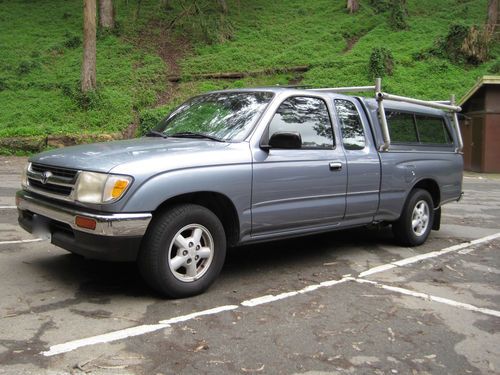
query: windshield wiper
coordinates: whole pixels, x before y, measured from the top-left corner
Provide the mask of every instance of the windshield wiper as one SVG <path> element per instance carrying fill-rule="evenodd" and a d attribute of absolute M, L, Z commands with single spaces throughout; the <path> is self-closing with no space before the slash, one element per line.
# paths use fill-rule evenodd
<path fill-rule="evenodd" d="M 169 135 L 172 137 L 178 137 L 183 138 L 181 137 L 190 138 L 202 138 L 211 140 L 219 142 L 225 142 L 225 141 L 219 138 L 213 136 L 195 132 L 186 131 L 184 132 L 180 132 Z"/>
<path fill-rule="evenodd" d="M 161 132 L 155 130 L 151 130 L 144 136 L 149 137 L 159 137 L 166 138 L 169 137 L 165 134 Z"/>

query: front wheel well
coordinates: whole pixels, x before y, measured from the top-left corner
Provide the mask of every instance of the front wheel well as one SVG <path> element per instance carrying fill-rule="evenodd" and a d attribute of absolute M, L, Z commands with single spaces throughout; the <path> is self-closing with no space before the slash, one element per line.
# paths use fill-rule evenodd
<path fill-rule="evenodd" d="M 204 191 L 184 194 L 170 198 L 157 207 L 157 208 L 153 213 L 154 216 L 174 205 L 191 203 L 202 206 L 210 210 L 218 217 L 222 224 L 226 235 L 226 239 L 228 246 L 235 246 L 239 240 L 239 220 L 236 209 L 230 199 L 226 196 L 220 193 Z"/>

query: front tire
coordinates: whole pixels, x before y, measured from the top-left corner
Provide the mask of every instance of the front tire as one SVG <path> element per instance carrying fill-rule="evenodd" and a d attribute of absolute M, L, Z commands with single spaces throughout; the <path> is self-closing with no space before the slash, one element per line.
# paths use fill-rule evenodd
<path fill-rule="evenodd" d="M 222 268 L 225 259 L 226 249 L 226 240 L 223 226 L 217 216 L 205 207 L 193 204 L 182 204 L 165 211 L 154 218 L 144 238 L 138 260 L 139 268 L 143 277 L 151 287 L 165 296 L 173 298 L 182 298 L 196 295 L 205 291 L 215 280 Z"/>
<path fill-rule="evenodd" d="M 410 194 L 405 205 L 401 216 L 397 221 L 392 224 L 392 229 L 397 242 L 404 246 L 418 246 L 423 244 L 427 239 L 433 226 L 434 210 L 433 200 L 428 191 L 421 189 L 414 189 Z"/>

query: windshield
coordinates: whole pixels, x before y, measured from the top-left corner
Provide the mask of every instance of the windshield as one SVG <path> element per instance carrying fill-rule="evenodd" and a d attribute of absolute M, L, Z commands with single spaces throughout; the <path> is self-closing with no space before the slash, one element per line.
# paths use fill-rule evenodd
<path fill-rule="evenodd" d="M 179 107 L 170 115 L 159 123 L 155 130 L 162 133 L 166 136 L 185 136 L 202 135 L 225 141 L 240 141 L 244 139 L 273 96 L 272 92 L 224 92 L 222 93 L 212 93 L 196 97 L 186 102 Z"/>

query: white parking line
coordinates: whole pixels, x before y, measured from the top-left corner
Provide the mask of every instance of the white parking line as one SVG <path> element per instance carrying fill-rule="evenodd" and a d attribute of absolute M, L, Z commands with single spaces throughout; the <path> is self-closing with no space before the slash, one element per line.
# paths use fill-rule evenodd
<path fill-rule="evenodd" d="M 0 241 L 0 245 L 7 244 L 27 243 L 34 242 L 44 241 L 46 239 L 41 238 L 38 238 L 34 239 L 20 240 L 4 241 Z"/>
<path fill-rule="evenodd" d="M 376 282 L 367 280 L 354 278 L 349 275 L 344 275 L 341 279 L 325 281 L 318 284 L 310 285 L 300 290 L 287 292 L 276 295 L 266 295 L 241 302 L 240 305 L 233 305 L 221 306 L 206 310 L 172 318 L 160 321 L 158 324 L 137 326 L 117 331 L 51 346 L 48 351 L 44 351 L 39 353 L 45 356 L 51 356 L 75 350 L 81 347 L 102 343 L 106 343 L 152 332 L 169 327 L 173 324 L 190 320 L 199 317 L 237 309 L 241 306 L 249 308 L 295 296 L 311 292 L 323 287 L 328 287 L 344 283 L 347 281 L 355 281 L 361 283 L 365 283 L 374 284 L 382 288 L 413 296 L 446 304 L 472 311 L 480 312 L 495 316 L 500 316 L 500 312 L 493 310 L 480 308 L 470 305 L 422 293 L 415 292 L 405 289 L 380 284 Z M 453 251 L 457 251 L 482 243 L 493 240 L 500 237 L 500 232 L 493 235 L 488 236 L 472 241 L 453 246 L 437 251 L 431 252 L 373 268 L 367 271 L 360 273 L 358 277 L 362 277 L 396 267 L 413 263 L 422 260 L 446 254 Z"/>
<path fill-rule="evenodd" d="M 107 343 L 152 332 L 162 329 L 170 327 L 168 324 L 155 324 L 153 325 L 143 325 L 129 328 L 100 335 L 72 341 L 61 344 L 51 346 L 49 350 L 41 352 L 44 356 L 52 356 L 74 350 L 83 347 L 103 343 Z"/>
<path fill-rule="evenodd" d="M 15 209 L 18 207 L 16 206 L 0 206 L 0 209 Z"/>
<path fill-rule="evenodd" d="M 255 298 L 241 302 L 241 305 L 247 307 L 252 307 L 267 303 L 268 303 L 306 293 L 316 290 L 322 287 L 327 287 L 339 284 L 347 281 L 351 279 L 351 277 L 344 277 L 339 280 L 332 280 L 323 282 L 319 284 L 310 285 L 300 290 L 296 291 L 287 292 L 276 295 L 267 295 Z"/>
<path fill-rule="evenodd" d="M 52 356 L 74 350 L 83 347 L 103 343 L 107 343 L 131 337 L 153 332 L 161 329 L 168 328 L 173 324 L 187 321 L 198 317 L 220 313 L 220 312 L 233 310 L 238 308 L 240 306 L 234 305 L 226 305 L 207 310 L 197 312 L 161 321 L 158 324 L 137 326 L 100 335 L 72 341 L 61 344 L 51 346 L 48 351 L 40 352 L 45 356 Z"/>
<path fill-rule="evenodd" d="M 382 272 L 396 267 L 400 267 L 420 261 L 439 256 L 452 252 L 454 252 L 469 248 L 475 245 L 491 241 L 495 239 L 500 238 L 500 232 L 468 242 L 465 242 L 457 245 L 451 246 L 441 250 L 418 255 L 413 257 L 406 258 L 395 262 L 374 267 L 366 271 L 360 273 L 358 277 L 362 278 L 373 274 Z"/>
<path fill-rule="evenodd" d="M 378 282 L 364 279 L 353 279 L 352 280 L 359 283 L 366 284 L 370 284 L 380 288 L 398 293 L 415 297 L 429 301 L 437 302 L 449 305 L 455 307 L 471 311 L 473 311 L 497 317 L 500 317 L 500 311 L 484 308 L 477 307 L 469 304 L 464 303 L 441 297 L 435 296 L 425 293 L 417 292 L 404 288 L 391 286 L 379 283 Z"/>

